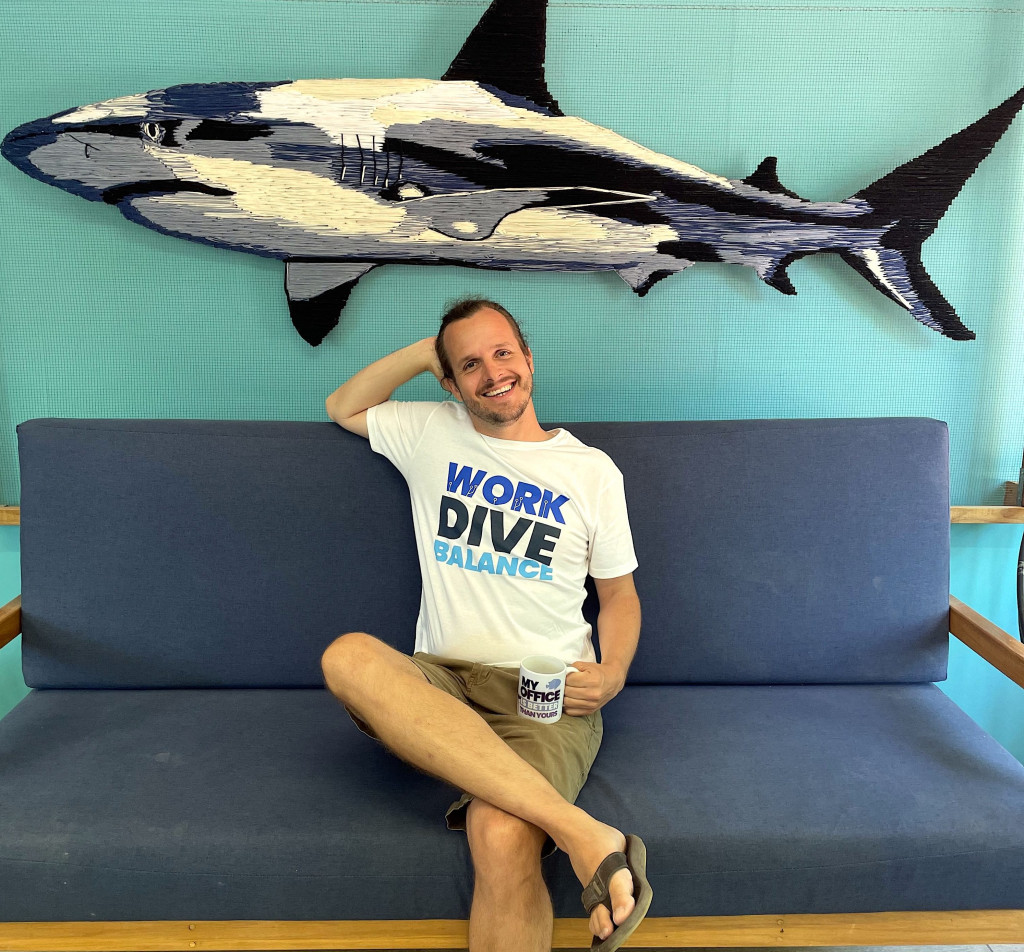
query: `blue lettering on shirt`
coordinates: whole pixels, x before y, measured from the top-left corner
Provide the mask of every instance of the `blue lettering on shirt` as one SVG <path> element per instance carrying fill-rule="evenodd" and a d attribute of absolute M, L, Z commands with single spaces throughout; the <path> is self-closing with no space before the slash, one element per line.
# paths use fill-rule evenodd
<path fill-rule="evenodd" d="M 475 470 L 470 466 L 459 464 L 453 461 L 449 465 L 446 489 L 450 493 L 457 492 L 466 497 L 473 497 L 483 483 L 483 495 L 492 505 L 504 505 L 510 503 L 513 511 L 522 510 L 531 515 L 537 515 L 543 518 L 551 518 L 564 525 L 565 521 L 560 508 L 570 501 L 569 497 L 524 481 L 513 483 L 508 477 L 498 474 L 489 475 L 485 470 Z"/>

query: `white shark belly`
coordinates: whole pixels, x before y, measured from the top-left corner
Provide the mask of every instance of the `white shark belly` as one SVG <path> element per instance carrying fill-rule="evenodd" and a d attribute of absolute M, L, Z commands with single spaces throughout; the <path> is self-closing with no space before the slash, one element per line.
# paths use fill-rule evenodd
<path fill-rule="evenodd" d="M 260 214 L 239 207 L 234 198 L 186 192 L 135 198 L 131 201 L 132 213 L 165 233 L 241 251 L 279 258 L 348 258 L 398 262 L 406 259 L 456 261 L 482 267 L 553 270 L 619 268 L 657 254 L 657 243 L 679 238 L 671 226 L 633 224 L 570 209 L 556 208 L 531 208 L 513 213 L 500 222 L 490 237 L 479 240 L 463 240 L 438 232 L 399 205 L 396 209 L 382 208 L 376 216 L 366 207 L 360 217 L 344 216 L 333 221 L 283 218 L 278 214 Z M 388 213 L 402 211 L 402 218 Z"/>

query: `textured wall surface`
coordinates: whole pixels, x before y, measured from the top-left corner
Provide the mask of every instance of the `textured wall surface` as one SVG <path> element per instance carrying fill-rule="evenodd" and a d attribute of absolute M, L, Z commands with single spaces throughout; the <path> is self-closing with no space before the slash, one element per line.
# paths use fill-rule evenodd
<path fill-rule="evenodd" d="M 798 295 L 786 298 L 737 265 L 699 264 L 658 284 L 641 300 L 615 274 L 494 272 L 449 267 L 393 266 L 373 270 L 354 290 L 338 328 L 315 350 L 301 340 L 290 325 L 280 262 L 164 236 L 124 220 L 114 208 L 62 193 L 0 162 L 0 246 L 5 266 L 0 291 L 0 503 L 18 504 L 15 424 L 37 415 L 324 419 L 323 397 L 364 364 L 434 330 L 445 300 L 471 291 L 495 297 L 520 316 L 537 357 L 537 409 L 542 420 L 928 415 L 950 423 L 954 504 L 999 503 L 1002 480 L 1017 477 L 1024 438 L 1024 404 L 1019 369 L 1024 363 L 1024 116 L 982 163 L 924 246 L 924 265 L 978 340 L 953 342 L 918 324 L 833 254 L 804 258 L 789 269 Z M 810 200 L 842 200 L 976 119 L 1024 84 L 1024 2 L 855 3 L 551 0 L 548 17 L 547 84 L 563 109 L 655 150 L 732 178 L 744 178 L 768 155 L 777 155 L 780 181 Z M 8 0 L 0 61 L 0 132 L 73 106 L 181 83 L 347 77 L 440 77 L 486 6 L 484 0 L 186 0 L 159 5 L 103 0 L 69 7 Z M 961 573 L 977 607 L 1004 605 L 1020 531 L 1003 527 L 958 528 L 954 533 L 954 593 Z M 400 399 L 429 399 L 441 394 L 432 380 L 419 379 L 399 390 Z M 1019 724 L 1024 707 L 1016 688 L 1007 700 Z M 978 564 L 1004 565 L 1010 574 L 979 572 Z M 16 542 L 2 551 L 16 561 Z"/>

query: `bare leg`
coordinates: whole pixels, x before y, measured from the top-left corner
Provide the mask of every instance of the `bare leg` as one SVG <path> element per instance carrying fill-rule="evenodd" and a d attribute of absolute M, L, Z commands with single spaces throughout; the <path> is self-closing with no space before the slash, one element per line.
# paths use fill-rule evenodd
<path fill-rule="evenodd" d="M 566 801 L 539 772 L 510 749 L 471 708 L 430 684 L 416 665 L 406 657 L 370 635 L 356 631 L 338 638 L 325 652 L 322 663 L 327 688 L 372 727 L 385 745 L 403 760 L 546 832 L 567 855 L 581 884 L 587 885 L 605 855 L 625 848 L 625 835 Z M 614 923 L 622 922 L 633 908 L 632 880 L 627 869 L 613 875 L 610 886 Z M 600 906 L 591 917 L 592 928 L 610 929 L 606 911 Z"/>
<path fill-rule="evenodd" d="M 467 832 L 475 870 L 475 883 L 469 926 L 469 952 L 550 952 L 553 932 L 553 912 L 549 893 L 541 871 L 540 852 L 547 838 L 545 831 L 478 799 L 471 800 L 467 812 Z"/>

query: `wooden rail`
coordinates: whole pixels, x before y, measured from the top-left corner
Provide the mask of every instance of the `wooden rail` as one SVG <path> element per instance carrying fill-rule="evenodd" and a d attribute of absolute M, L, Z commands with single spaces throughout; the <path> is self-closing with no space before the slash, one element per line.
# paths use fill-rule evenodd
<path fill-rule="evenodd" d="M 467 949 L 467 924 L 464 920 L 308 921 L 51 922 L 0 923 L 0 948 L 13 952 L 191 952 L 271 950 Z M 1024 910 L 965 911 L 672 918 L 647 918 L 625 945 L 658 948 L 889 945 L 956 945 L 1018 942 L 1024 934 Z M 591 937 L 585 919 L 555 919 L 553 945 L 557 949 L 589 949 Z"/>
<path fill-rule="evenodd" d="M 979 613 L 951 595 L 950 600 L 949 631 L 956 637 L 991 664 L 1020 686 L 1024 688 L 1024 644 L 997 626 Z"/>
<path fill-rule="evenodd" d="M 951 523 L 955 524 L 978 523 L 1019 523 L 1024 524 L 1024 507 L 1012 506 L 953 506 L 951 510 Z M 0 506 L 0 525 L 20 525 L 20 507 L 14 506 Z"/>
<path fill-rule="evenodd" d="M 21 632 L 21 596 L 20 594 L 11 601 L 0 608 L 0 648 L 14 640 Z"/>
<path fill-rule="evenodd" d="M 1003 506 L 957 506 L 951 508 L 951 523 L 1024 523 L 1024 506 L 1016 506 L 1017 488 L 1017 483 L 1008 481 L 1004 483 L 1004 493 Z"/>
<path fill-rule="evenodd" d="M 1012 506 L 957 506 L 951 508 L 951 522 L 955 524 L 974 523 L 1024 523 L 1024 507 Z"/>

